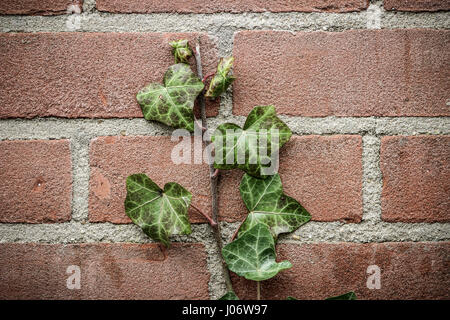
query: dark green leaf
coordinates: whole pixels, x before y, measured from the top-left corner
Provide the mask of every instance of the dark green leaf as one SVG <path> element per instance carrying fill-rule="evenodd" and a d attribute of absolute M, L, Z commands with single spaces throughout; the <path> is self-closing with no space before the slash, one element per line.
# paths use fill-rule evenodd
<path fill-rule="evenodd" d="M 292 232 L 311 219 L 310 214 L 303 208 L 299 202 L 283 193 L 282 182 L 278 173 L 266 179 L 261 179 L 255 178 L 245 173 L 242 179 L 240 186 L 240 193 L 246 207 L 250 211 L 246 219 L 241 226 L 238 235 L 239 237 L 248 230 L 258 223 L 263 223 L 269 228 L 275 240 L 280 233 Z"/>
<path fill-rule="evenodd" d="M 243 129 L 236 125 L 231 123 L 222 124 L 216 130 L 212 138 L 215 149 L 215 160 L 214 167 L 220 169 L 233 169 L 238 168 L 253 176 L 263 178 L 275 174 L 278 168 L 278 154 L 279 150 L 290 138 L 292 133 L 288 126 L 277 117 L 275 107 L 273 106 L 257 106 L 252 110 L 248 116 Z"/>
<path fill-rule="evenodd" d="M 203 89 L 204 85 L 196 75 L 192 71 L 189 66 L 183 63 L 179 63 L 169 67 L 164 76 L 164 85 L 157 83 L 152 83 L 141 90 L 137 95 L 137 100 L 142 109 L 145 119 L 158 121 L 170 126 L 177 128 L 184 128 L 192 132 L 194 131 L 194 117 L 193 108 L 195 100 L 198 95 Z"/>
<path fill-rule="evenodd" d="M 208 89 L 205 95 L 205 97 L 211 98 L 215 98 L 219 96 L 227 90 L 227 89 L 236 78 L 231 75 L 229 75 L 234 59 L 232 56 L 227 58 L 221 58 L 218 65 L 217 70 L 214 76 L 211 81 Z"/>
<path fill-rule="evenodd" d="M 353 292 L 349 292 L 344 294 L 332 297 L 330 297 L 324 300 L 357 300 L 356 294 Z"/>
<path fill-rule="evenodd" d="M 189 40 L 182 39 L 184 40 L 173 41 L 169 43 L 172 46 L 173 50 L 173 54 L 175 59 L 175 63 L 188 63 L 188 59 L 192 56 L 192 52 L 189 46 L 188 41 Z"/>
<path fill-rule="evenodd" d="M 250 280 L 259 281 L 265 280 L 273 277 L 280 271 L 286 269 L 291 268 L 292 264 L 288 261 L 276 262 L 275 243 L 269 229 L 263 224 L 257 224 L 236 240 L 225 246 L 222 251 L 223 256 L 230 270 L 243 277 Z"/>
<path fill-rule="evenodd" d="M 219 299 L 217 300 L 239 300 L 239 299 L 235 293 L 232 291 L 227 292 L 224 296 L 223 296 Z"/>
<path fill-rule="evenodd" d="M 146 234 L 154 240 L 162 242 L 166 246 L 170 246 L 169 236 L 176 234 L 191 234 L 191 228 L 187 213 L 192 196 L 190 192 L 177 183 L 172 182 L 166 183 L 163 190 L 157 185 L 145 174 L 133 174 L 126 179 L 127 195 L 125 201 L 125 209 L 126 213 L 134 223 L 141 227 Z"/>
<path fill-rule="evenodd" d="M 289 296 L 285 299 L 288 300 L 299 300 L 291 296 Z"/>

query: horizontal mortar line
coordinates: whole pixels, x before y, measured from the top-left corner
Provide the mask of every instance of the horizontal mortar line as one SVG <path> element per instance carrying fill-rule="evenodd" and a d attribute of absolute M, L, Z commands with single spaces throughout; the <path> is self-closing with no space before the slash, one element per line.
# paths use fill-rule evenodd
<path fill-rule="evenodd" d="M 249 30 L 260 29 L 295 31 L 309 30 L 314 31 L 324 31 L 324 28 L 336 32 L 354 29 L 364 29 L 371 30 L 367 23 L 371 13 L 367 11 L 347 13 L 323 13 L 315 12 L 311 13 L 299 12 L 277 13 L 268 12 L 258 13 L 249 12 L 243 13 L 186 14 L 168 13 L 133 14 L 91 13 L 80 14 L 80 30 L 70 30 L 66 26 L 69 15 L 57 16 L 0 16 L 0 29 L 9 32 L 34 32 L 45 31 L 68 32 L 76 31 L 81 32 L 194 32 L 202 31 L 219 35 L 221 29 Z M 381 22 L 386 20 L 390 23 L 382 28 L 398 28 L 421 27 L 435 29 L 450 28 L 447 12 L 421 13 L 394 13 L 381 11 Z M 436 18 L 431 25 L 427 18 Z M 210 29 L 217 27 L 217 31 Z"/>
<path fill-rule="evenodd" d="M 124 119 L 120 118 L 108 119 L 76 119 L 54 118 L 37 118 L 33 119 L 6 119 L 0 120 L 0 140 L 60 139 L 68 139 L 81 136 L 92 138 L 100 136 L 116 136 L 120 135 L 131 136 L 139 135 L 146 136 L 170 136 L 174 129 L 155 122 L 147 121 L 142 118 Z M 368 134 L 376 136 L 399 135 L 450 135 L 450 117 L 413 118 L 409 117 L 388 118 L 360 117 L 344 117 L 340 118 L 334 117 L 315 118 L 311 117 L 288 117 L 281 115 L 281 119 L 286 122 L 294 134 L 301 135 L 315 134 L 320 135 L 347 134 L 358 134 L 363 135 Z M 209 128 L 214 128 L 223 123 L 232 122 L 242 126 L 247 118 L 243 116 L 227 116 L 229 117 L 208 118 Z"/>
<path fill-rule="evenodd" d="M 280 243 L 293 241 L 297 243 L 308 242 L 346 242 L 365 243 L 369 242 L 442 241 L 450 240 L 450 223 L 410 223 L 364 222 L 357 224 L 345 224 L 337 222 L 310 222 L 300 228 L 292 234 L 280 236 Z M 72 222 L 49 224 L 23 224 L 4 223 L 0 224 L 0 243 L 19 243 L 28 242 L 51 243 L 90 243 L 94 242 L 111 243 L 150 243 L 154 242 L 143 233 L 140 228 L 132 224 L 90 223 Z M 206 224 L 193 224 L 193 234 L 186 236 L 175 236 L 170 239 L 174 242 L 201 242 L 210 240 L 204 239 L 205 229 L 210 226 Z M 301 240 L 292 240 L 297 236 Z M 226 235 L 227 240 L 232 236 Z M 232 230 L 235 228 L 226 228 Z"/>

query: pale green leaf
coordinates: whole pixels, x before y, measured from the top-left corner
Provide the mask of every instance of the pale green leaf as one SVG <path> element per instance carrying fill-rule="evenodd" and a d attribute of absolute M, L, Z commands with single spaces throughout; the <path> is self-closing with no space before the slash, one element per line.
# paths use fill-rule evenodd
<path fill-rule="evenodd" d="M 133 174 L 126 179 L 127 195 L 125 201 L 125 209 L 126 213 L 136 225 L 140 226 L 147 235 L 154 240 L 162 242 L 166 246 L 170 245 L 169 238 L 171 235 L 184 234 L 191 234 L 191 228 L 187 213 L 192 196 L 190 192 L 177 183 L 171 182 L 164 185 L 164 191 L 145 174 Z"/>
<path fill-rule="evenodd" d="M 199 93 L 203 90 L 204 86 L 203 82 L 195 75 L 187 64 L 179 63 L 169 67 L 164 76 L 164 84 L 154 83 L 150 84 L 137 93 L 137 100 L 141 107 L 145 119 L 158 121 L 170 126 L 177 128 L 184 128 L 192 132 L 194 131 L 194 117 L 193 108 L 195 100 Z"/>
<path fill-rule="evenodd" d="M 221 58 L 218 65 L 217 70 L 214 76 L 211 81 L 207 91 L 205 97 L 211 98 L 213 99 L 219 96 L 227 90 L 227 89 L 236 78 L 231 75 L 229 75 L 234 59 L 233 57 L 229 57 L 225 58 Z"/>
<path fill-rule="evenodd" d="M 188 41 L 188 40 L 183 39 L 181 40 L 173 41 L 169 43 L 172 47 L 173 48 L 172 52 L 174 56 L 175 60 L 175 63 L 188 63 L 188 59 L 192 56 L 192 51 L 189 46 Z"/>
<path fill-rule="evenodd" d="M 249 280 L 260 281 L 274 277 L 279 271 L 293 267 L 289 261 L 276 262 L 275 243 L 269 229 L 263 224 L 257 224 L 236 240 L 230 243 L 223 248 L 222 253 L 229 269 L 239 275 L 244 277 Z"/>
<path fill-rule="evenodd" d="M 230 291 L 225 294 L 225 295 L 218 299 L 219 300 L 239 300 L 239 299 L 236 294 L 232 291 Z"/>
<path fill-rule="evenodd" d="M 353 292 L 349 292 L 344 294 L 332 297 L 327 298 L 324 300 L 357 300 L 356 294 Z"/>
<path fill-rule="evenodd" d="M 215 149 L 215 158 L 214 167 L 220 169 L 233 169 L 238 168 L 253 176 L 263 178 L 275 174 L 278 168 L 278 154 L 279 150 L 290 138 L 292 133 L 288 126 L 277 117 L 275 107 L 273 106 L 257 106 L 252 110 L 248 116 L 243 129 L 236 125 L 231 123 L 226 123 L 219 126 L 212 137 Z"/>
<path fill-rule="evenodd" d="M 275 240 L 279 234 L 283 233 L 292 232 L 311 219 L 311 215 L 301 205 L 298 201 L 284 194 L 280 175 L 276 174 L 266 179 L 261 179 L 255 178 L 245 173 L 241 181 L 240 188 L 241 196 L 249 212 L 249 213 L 239 230 L 238 236 L 240 236 L 255 225 L 259 223 L 265 224 L 270 230 Z"/>

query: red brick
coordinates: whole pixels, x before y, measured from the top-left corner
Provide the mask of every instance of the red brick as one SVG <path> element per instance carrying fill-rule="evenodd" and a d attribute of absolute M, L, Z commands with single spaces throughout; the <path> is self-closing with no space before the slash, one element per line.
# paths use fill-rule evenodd
<path fill-rule="evenodd" d="M 355 290 L 358 299 L 450 299 L 450 279 L 449 275 L 450 259 L 450 242 L 432 243 L 380 243 L 360 244 L 350 243 L 288 244 L 280 244 L 277 249 L 279 260 L 286 259 L 293 264 L 292 268 L 281 272 L 273 278 L 261 283 L 261 299 L 285 299 L 288 295 L 301 299 L 322 299 Z M 256 288 L 255 283 L 233 275 L 234 288 L 238 296 L 242 299 L 255 299 Z M 368 289 L 366 284 L 368 276 L 367 269 L 371 265 L 377 265 L 381 271 L 381 289 Z"/>
<path fill-rule="evenodd" d="M 450 0 L 384 0 L 384 6 L 385 10 L 411 11 L 433 11 L 446 10 L 450 10 Z"/>
<path fill-rule="evenodd" d="M 166 182 L 177 182 L 193 193 L 192 204 L 211 216 L 209 167 L 206 163 L 198 164 L 174 164 L 171 159 L 172 148 L 179 142 L 171 142 L 169 137 L 150 137 L 138 136 L 136 137 L 102 137 L 92 140 L 90 150 L 90 162 L 91 168 L 89 206 L 89 221 L 98 222 L 128 223 L 132 221 L 125 215 L 124 202 L 126 195 L 125 180 L 130 174 L 139 173 L 145 173 L 162 188 Z M 193 209 L 189 211 L 192 223 L 204 222 L 207 221 Z"/>
<path fill-rule="evenodd" d="M 450 88 L 450 30 L 415 29 L 399 30 L 356 30 L 340 32 L 303 32 L 293 33 L 281 31 L 245 31 L 237 33 L 234 40 L 233 54 L 236 58 L 234 72 L 237 78 L 234 83 L 233 96 L 234 102 L 233 113 L 239 115 L 247 115 L 255 105 L 274 104 L 282 114 L 305 116 L 450 116 L 450 110 L 447 105 Z"/>
<path fill-rule="evenodd" d="M 299 201 L 310 213 L 314 221 L 331 221 L 360 222 L 362 217 L 362 140 L 360 136 L 344 135 L 334 136 L 294 136 L 282 149 L 280 153 L 280 173 L 285 193 Z M 229 215 L 244 218 L 247 211 L 241 199 L 239 192 L 239 186 L 243 172 L 236 170 L 231 171 L 221 171 L 221 178 L 219 186 L 219 210 L 221 215 Z"/>
<path fill-rule="evenodd" d="M 206 253 L 202 244 L 175 244 L 166 251 L 166 257 L 157 244 L 76 244 L 67 245 L 57 244 L 52 245 L 24 243 L 25 244 L 0 244 L 0 299 L 209 299 L 208 288 L 209 275 L 206 264 Z M 67 268 L 73 264 L 79 267 L 81 272 L 80 283 L 81 289 L 67 289 L 67 278 L 72 274 L 67 274 Z"/>
<path fill-rule="evenodd" d="M 289 12 L 293 11 L 308 12 L 344 12 L 359 11 L 367 9 L 369 0 L 296 0 L 298 1 L 282 0 L 269 1 L 261 0 L 249 0 L 245 1 L 233 0 L 195 0 L 191 1 L 177 0 L 173 1 L 155 0 L 133 0 L 123 1 L 97 0 L 96 3 L 98 11 L 104 11 L 118 13 L 141 13 L 164 12 L 193 13 L 205 13 L 228 12 L 236 13 L 247 12 L 263 12 L 267 11 L 274 12 Z"/>
<path fill-rule="evenodd" d="M 27 15 L 55 15 L 66 14 L 71 5 L 78 7 L 81 13 L 83 0 L 14 0 L 2 0 L 0 3 L 0 14 Z M 73 12 L 72 10 L 69 12 Z"/>
<path fill-rule="evenodd" d="M 382 219 L 391 222 L 449 222 L 450 218 L 450 136 L 393 136 L 381 138 L 381 169 L 383 177 L 382 204 Z"/>
<path fill-rule="evenodd" d="M 0 34 L 0 98 L 2 102 L 0 109 L 0 118 L 23 117 L 29 118 L 39 116 L 108 118 L 121 117 L 142 117 L 142 112 L 136 100 L 136 94 L 142 87 L 151 82 L 162 82 L 164 72 L 174 61 L 168 41 L 184 37 L 191 41 L 191 46 L 195 47 L 196 38 L 200 34 L 202 45 L 202 55 L 205 73 L 212 72 L 217 62 L 217 49 L 206 34 L 184 33 L 52 33 L 16 34 Z M 219 103 L 215 102 L 208 105 L 209 115 L 217 115 Z M 195 65 L 193 57 L 191 65 Z"/>
<path fill-rule="evenodd" d="M 0 222 L 9 223 L 19 222 L 28 223 L 39 223 L 62 222 L 70 220 L 71 216 L 71 204 L 72 186 L 70 142 L 66 140 L 31 140 L 27 141 L 0 141 L 0 148 L 0 193 Z"/>

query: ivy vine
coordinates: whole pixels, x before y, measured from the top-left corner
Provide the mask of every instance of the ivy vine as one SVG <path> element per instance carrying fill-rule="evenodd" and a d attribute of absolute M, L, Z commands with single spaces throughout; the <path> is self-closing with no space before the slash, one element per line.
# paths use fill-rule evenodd
<path fill-rule="evenodd" d="M 290 138 L 292 133 L 289 127 L 278 117 L 274 106 L 256 106 L 249 114 L 242 129 L 232 122 L 219 125 L 211 138 L 215 155 L 211 168 L 211 181 L 213 217 L 207 216 L 191 204 L 192 194 L 182 186 L 174 182 L 167 182 L 163 189 L 143 173 L 131 174 L 126 181 L 127 195 L 125 201 L 125 211 L 132 222 L 139 226 L 148 237 L 170 248 L 170 236 L 191 234 L 191 227 L 187 213 L 191 205 L 207 218 L 215 233 L 224 266 L 238 275 L 257 282 L 257 297 L 260 298 L 260 282 L 272 278 L 283 270 L 291 268 L 292 264 L 288 261 L 277 262 L 275 247 L 279 234 L 294 231 L 311 219 L 310 214 L 298 201 L 284 194 L 281 179 L 277 172 L 278 162 L 271 156 L 278 155 L 279 150 Z M 167 69 L 162 83 L 151 83 L 137 93 L 137 99 L 146 120 L 157 121 L 176 128 L 182 128 L 194 133 L 195 126 L 199 125 L 193 111 L 195 100 L 199 99 L 202 115 L 202 133 L 207 129 L 204 98 L 215 99 L 225 92 L 235 79 L 231 73 L 234 57 L 221 58 L 215 73 L 202 79 L 201 57 L 199 44 L 194 51 L 197 67 L 197 75 L 190 69 L 189 60 L 193 53 L 187 39 L 169 42 L 176 62 Z M 223 247 L 221 242 L 220 229 L 217 217 L 217 172 L 219 170 L 239 169 L 245 172 L 240 185 L 240 193 L 243 201 L 249 212 L 237 230 L 231 242 Z M 224 267 L 224 273 L 228 291 L 220 300 L 238 300 L 233 290 L 228 271 Z M 352 291 L 343 295 L 330 298 L 351 300 L 357 298 Z M 205 93 L 205 84 L 210 76 L 212 78 Z M 296 300 L 292 296 L 288 300 Z"/>

